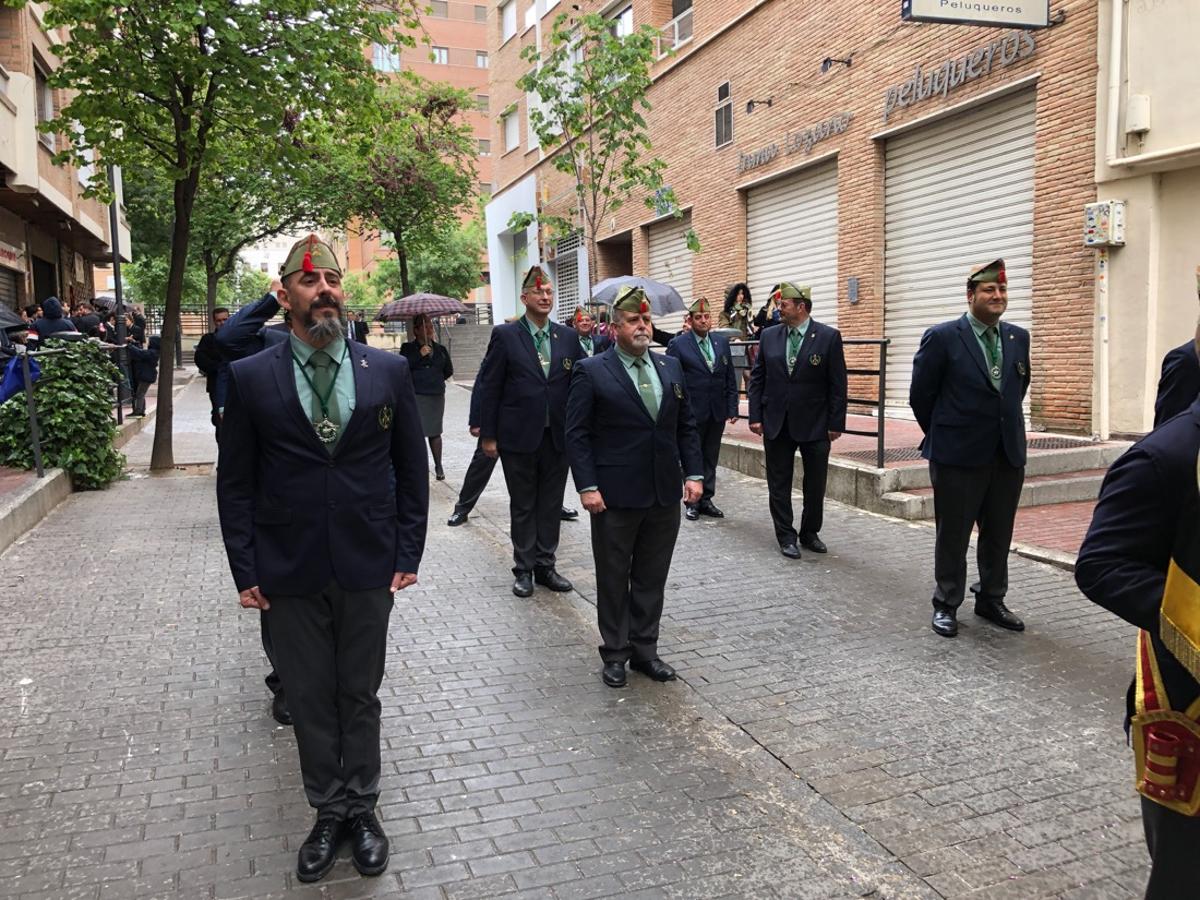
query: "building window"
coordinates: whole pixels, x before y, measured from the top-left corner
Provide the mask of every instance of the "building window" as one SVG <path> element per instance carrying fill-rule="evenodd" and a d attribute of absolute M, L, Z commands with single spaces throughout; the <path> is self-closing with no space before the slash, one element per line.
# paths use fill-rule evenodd
<path fill-rule="evenodd" d="M 502 127 L 504 139 L 504 148 L 505 152 L 511 151 L 519 146 L 519 119 L 517 110 L 514 109 L 502 117 Z"/>
<path fill-rule="evenodd" d="M 524 28 L 528 29 L 532 27 L 536 24 L 537 20 L 536 0 L 534 0 L 528 8 L 526 9 L 524 19 Z"/>
<path fill-rule="evenodd" d="M 517 26 L 517 19 L 516 0 L 509 0 L 500 7 L 500 15 L 502 38 L 502 42 L 508 40 L 516 34 Z"/>
<path fill-rule="evenodd" d="M 490 182 L 479 182 L 477 186 L 478 188 L 478 193 L 483 196 L 490 196 L 492 192 L 492 187 Z"/>
<path fill-rule="evenodd" d="M 476 51 L 476 67 L 486 69 L 489 65 L 489 54 L 485 51 Z"/>
<path fill-rule="evenodd" d="M 444 47 L 434 46 L 431 50 L 431 59 L 435 64 L 446 65 L 449 63 L 449 55 L 448 48 Z"/>
<path fill-rule="evenodd" d="M 38 124 L 52 121 L 55 116 L 54 97 L 53 90 L 48 83 L 48 74 L 39 66 L 35 64 L 35 82 Z M 51 150 L 55 149 L 54 135 L 50 133 L 39 133 L 39 139 Z"/>
<path fill-rule="evenodd" d="M 693 23 L 692 0 L 672 0 L 672 20 L 662 29 L 659 41 L 659 47 L 660 55 L 664 55 L 671 49 L 675 49 L 692 40 L 693 34 Z"/>
<path fill-rule="evenodd" d="M 476 107 L 479 112 L 488 113 L 490 108 L 489 96 L 485 94 L 477 94 L 475 98 Z"/>
<path fill-rule="evenodd" d="M 719 86 L 717 93 L 717 104 L 715 112 L 715 145 L 719 148 L 732 142 L 733 118 L 732 113 L 733 109 L 729 81 Z"/>
<path fill-rule="evenodd" d="M 393 48 L 375 42 L 372 47 L 372 60 L 373 68 L 377 71 L 387 73 L 400 72 L 400 54 Z"/>
<path fill-rule="evenodd" d="M 448 3 L 444 0 L 430 0 L 430 13 L 432 17 L 439 18 L 448 18 Z"/>
<path fill-rule="evenodd" d="M 487 19 L 487 7 L 484 5 L 474 5 L 474 18 L 476 22 L 484 23 Z"/>
<path fill-rule="evenodd" d="M 491 156 L 490 139 L 479 139 L 478 143 L 479 145 L 479 156 Z"/>
<path fill-rule="evenodd" d="M 633 34 L 633 10 L 632 5 L 628 5 L 611 17 L 612 21 L 611 31 L 616 38 L 623 38 Z"/>

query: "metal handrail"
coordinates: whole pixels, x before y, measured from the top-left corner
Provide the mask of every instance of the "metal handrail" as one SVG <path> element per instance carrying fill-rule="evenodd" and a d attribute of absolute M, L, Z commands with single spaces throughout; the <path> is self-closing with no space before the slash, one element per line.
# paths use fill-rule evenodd
<path fill-rule="evenodd" d="M 886 395 L 887 360 L 886 353 L 890 338 L 843 338 L 843 346 L 877 346 L 879 350 L 879 359 L 878 368 L 869 369 L 855 368 L 847 368 L 847 375 L 878 376 L 878 386 L 877 401 L 864 398 L 848 397 L 847 402 L 859 405 L 876 407 L 877 430 L 869 431 L 848 429 L 843 433 L 877 438 L 876 457 L 876 468 L 884 468 L 886 418 L 883 412 Z M 741 376 L 751 368 L 745 361 L 750 357 L 749 348 L 758 346 L 759 340 L 730 340 L 730 347 L 745 347 L 747 352 L 741 354 L 741 366 L 735 358 L 735 368 L 738 372 L 739 387 L 738 391 L 739 397 L 748 397 L 748 389 L 742 385 L 747 380 Z M 739 410 L 739 418 L 749 418 L 741 415 Z"/>

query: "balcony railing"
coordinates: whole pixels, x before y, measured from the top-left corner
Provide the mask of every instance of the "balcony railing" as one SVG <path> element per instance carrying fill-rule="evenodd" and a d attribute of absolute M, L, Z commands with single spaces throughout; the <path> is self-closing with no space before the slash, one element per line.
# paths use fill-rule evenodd
<path fill-rule="evenodd" d="M 693 34 L 693 9 L 689 8 L 666 24 L 662 30 L 658 39 L 658 54 L 660 58 L 669 52 L 692 40 Z"/>

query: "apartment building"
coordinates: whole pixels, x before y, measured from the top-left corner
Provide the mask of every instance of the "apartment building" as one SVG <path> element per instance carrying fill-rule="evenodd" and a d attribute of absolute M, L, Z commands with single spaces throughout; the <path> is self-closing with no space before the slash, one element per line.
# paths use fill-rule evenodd
<path fill-rule="evenodd" d="M 0 5 L 0 304 L 13 308 L 57 296 L 65 302 L 93 297 L 97 291 L 92 265 L 112 259 L 108 207 L 81 195 L 97 161 L 78 169 L 52 164 L 52 155 L 66 135 L 39 133 L 38 124 L 51 120 L 68 99 L 67 92 L 48 86 L 48 77 L 58 65 L 51 46 L 65 41 L 66 36 L 47 26 L 37 2 L 15 9 Z M 118 225 L 118 237 L 123 259 L 129 260 L 130 236 L 123 214 Z"/>
<path fill-rule="evenodd" d="M 590 273 L 578 236 L 552 241 L 534 226 L 515 232 L 507 226 L 513 212 L 566 213 L 572 201 L 572 182 L 555 170 L 527 126 L 529 99 L 514 84 L 525 68 L 520 49 L 547 40 L 554 17 L 573 6 L 549 0 L 493 1 L 488 23 L 491 58 L 495 194 L 486 211 L 496 319 L 516 311 L 519 271 L 535 261 L 547 266 L 558 286 L 560 319 L 586 298 L 588 284 L 616 274 L 642 274 L 671 283 L 686 297 L 721 298 L 729 285 L 746 280 L 760 304 L 773 283 L 785 279 L 812 285 L 816 318 L 838 326 L 847 337 L 888 338 L 886 403 L 889 414 L 905 415 L 913 354 L 926 327 L 964 311 L 966 273 L 974 263 L 1004 256 L 1010 279 L 1009 320 L 1032 330 L 1035 372 L 1029 403 L 1033 427 L 1087 433 L 1098 431 L 1094 393 L 1097 250 L 1085 245 L 1085 209 L 1096 200 L 1097 10 L 1092 0 L 1055 1 L 1051 27 L 1035 29 L 906 21 L 899 2 L 863 3 L 858 0 L 584 0 L 578 7 L 610 17 L 615 34 L 647 24 L 659 31 L 662 57 L 654 64 L 648 130 L 680 209 L 650 210 L 636 197 L 601 227 L 596 273 Z M 696 231 L 703 250 L 688 252 L 683 237 L 689 227 Z"/>
<path fill-rule="evenodd" d="M 474 131 L 478 145 L 476 164 L 479 180 L 478 190 L 481 197 L 489 197 L 492 186 L 492 162 L 490 100 L 488 93 L 490 56 L 487 35 L 488 6 L 484 3 L 458 2 L 454 0 L 435 0 L 426 4 L 429 11 L 422 16 L 422 26 L 431 43 L 418 43 L 414 48 L 398 50 L 376 44 L 370 50 L 373 67 L 380 73 L 411 71 L 431 81 L 445 82 L 471 93 L 477 108 L 468 113 L 468 120 Z M 360 233 L 351 225 L 347 230 L 347 251 L 349 271 L 373 271 L 378 261 L 395 255 L 383 246 L 378 236 Z M 485 302 L 489 299 L 487 286 L 475 292 L 475 301 Z"/>

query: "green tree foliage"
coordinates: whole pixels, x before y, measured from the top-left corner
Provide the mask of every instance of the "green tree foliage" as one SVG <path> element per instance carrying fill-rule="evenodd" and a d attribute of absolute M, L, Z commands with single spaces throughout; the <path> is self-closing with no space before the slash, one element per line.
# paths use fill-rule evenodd
<path fill-rule="evenodd" d="M 339 193 L 344 200 L 342 221 L 359 220 L 368 232 L 377 232 L 389 239 L 397 255 L 401 295 L 413 293 L 409 268 L 411 258 L 440 241 L 457 227 L 460 215 L 470 207 L 478 180 L 474 164 L 479 147 L 464 113 L 474 107 L 469 94 L 448 84 L 431 82 L 405 71 L 380 88 L 374 101 L 359 110 L 360 121 L 342 145 L 333 162 Z"/>
<path fill-rule="evenodd" d="M 596 272 L 596 239 L 598 227 L 630 199 L 641 194 L 647 206 L 680 216 L 674 193 L 662 183 L 666 164 L 654 156 L 644 115 L 651 107 L 646 95 L 651 85 L 650 67 L 656 58 L 656 31 L 647 25 L 624 37 L 615 36 L 612 21 L 598 14 L 576 15 L 562 13 L 556 18 L 548 41 L 540 49 L 533 43 L 522 49 L 522 60 L 536 67 L 517 80 L 517 86 L 540 100 L 529 109 L 530 124 L 555 168 L 573 178 L 576 204 L 570 216 L 543 215 L 540 222 L 559 234 L 582 230 L 588 254 L 590 275 Z M 527 227 L 534 217 L 517 213 L 509 227 Z M 700 244 L 694 232 L 688 231 L 688 247 L 698 252 Z"/>
<path fill-rule="evenodd" d="M 41 375 L 34 387 L 44 465 L 66 469 L 76 489 L 100 489 L 120 477 L 124 467 L 124 457 L 112 447 L 116 431 L 109 388 L 121 380 L 121 374 L 105 352 L 92 342 L 71 342 L 49 339 L 46 348 L 64 352 L 39 356 Z M 23 393 L 0 405 L 0 464 L 32 470 L 35 464 L 30 439 L 30 427 Z"/>
<path fill-rule="evenodd" d="M 443 239 L 421 248 L 413 256 L 410 263 L 410 281 L 415 292 L 428 292 L 465 300 L 469 292 L 482 284 L 482 260 L 486 245 L 484 229 L 478 220 L 472 220 L 448 232 Z"/>
<path fill-rule="evenodd" d="M 249 168 L 308 164 L 314 132 L 336 130 L 342 112 L 371 103 L 375 80 L 362 48 L 374 42 L 389 44 L 417 27 L 417 0 L 277 0 L 230 3 L 226 0 L 129 0 L 121 5 L 95 0 L 43 0 L 47 25 L 69 29 L 70 41 L 52 48 L 60 61 L 51 85 L 71 91 L 71 100 L 47 129 L 79 137 L 59 153 L 58 160 L 77 159 L 86 147 L 127 171 L 149 167 L 170 182 L 172 217 L 162 345 L 173 345 L 191 245 L 195 205 L 202 180 L 215 172 L 215 160 L 234 158 L 221 152 L 235 146 L 254 148 L 254 154 L 240 162 Z M 152 469 L 173 466 L 171 367 L 161 365 Z"/>

